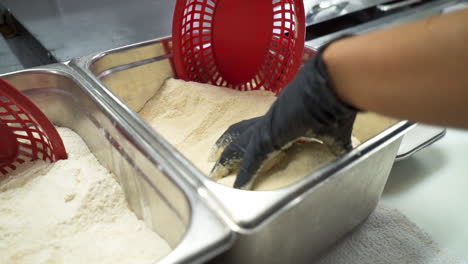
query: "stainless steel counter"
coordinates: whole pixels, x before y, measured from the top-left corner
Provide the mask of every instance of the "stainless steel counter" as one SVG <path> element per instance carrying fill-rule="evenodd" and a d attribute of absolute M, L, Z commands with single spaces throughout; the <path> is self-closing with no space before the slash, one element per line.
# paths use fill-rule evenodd
<path fill-rule="evenodd" d="M 42 55 L 59 62 L 70 60 L 71 58 L 84 56 L 89 54 L 143 41 L 171 35 L 172 16 L 175 0 L 136 0 L 132 1 L 118 0 L 82 0 L 78 1 L 62 0 L 0 0 L 0 4 L 8 8 L 14 16 L 33 36 L 45 50 L 48 54 Z M 308 22 L 309 25 L 325 20 L 331 15 L 336 16 L 346 14 L 370 6 L 383 3 L 390 0 L 352 0 L 347 1 L 337 0 L 304 0 L 304 7 L 309 11 L 313 9 L 321 14 L 314 15 L 314 22 Z M 396 15 L 402 17 L 411 15 L 416 10 L 410 10 Z M 340 11 L 333 5 L 344 2 L 348 3 Z M 455 0 L 436 0 L 433 5 L 438 5 L 442 2 L 453 3 Z M 395 15 L 385 19 L 389 21 L 394 20 Z"/>
<path fill-rule="evenodd" d="M 24 68 L 22 66 L 21 64 L 17 58 L 13 55 L 7 43 L 4 38 L 0 35 L 0 74 L 3 73 L 20 70 Z"/>
<path fill-rule="evenodd" d="M 118 0 L 82 0 L 78 1 L 62 0 L 0 0 L 0 4 L 6 7 L 46 50 L 49 56 L 58 61 L 65 61 L 75 57 L 80 57 L 85 55 L 151 39 L 159 38 L 170 35 L 172 18 L 175 0 L 136 0 L 132 1 Z M 346 14 L 390 0 L 304 0 L 304 5 L 309 16 L 307 24 L 309 25 L 323 21 L 335 16 Z"/>
<path fill-rule="evenodd" d="M 56 61 L 65 61 L 75 57 L 83 56 L 91 53 L 160 37 L 170 35 L 174 1 L 168 0 L 136 0 L 132 1 L 120 0 L 82 0 L 78 1 L 56 0 L 0 0 L 1 4 L 6 7 L 29 32 L 33 35 Z"/>

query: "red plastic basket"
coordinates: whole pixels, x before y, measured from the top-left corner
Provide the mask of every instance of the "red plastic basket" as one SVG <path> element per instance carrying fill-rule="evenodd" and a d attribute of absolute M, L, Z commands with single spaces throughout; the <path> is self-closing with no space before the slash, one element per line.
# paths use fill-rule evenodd
<path fill-rule="evenodd" d="M 177 0 L 173 21 L 173 38 L 174 62 L 177 76 L 182 79 L 228 87 L 240 90 L 269 90 L 277 93 L 293 79 L 301 65 L 304 47 L 305 29 L 303 0 Z"/>
<path fill-rule="evenodd" d="M 40 159 L 51 162 L 61 159 L 66 159 L 67 155 L 62 141 L 54 126 L 40 110 L 37 106 L 19 91 L 4 80 L 0 79 L 0 173 L 6 174 L 11 170 L 15 170 L 18 164 L 28 161 Z"/>

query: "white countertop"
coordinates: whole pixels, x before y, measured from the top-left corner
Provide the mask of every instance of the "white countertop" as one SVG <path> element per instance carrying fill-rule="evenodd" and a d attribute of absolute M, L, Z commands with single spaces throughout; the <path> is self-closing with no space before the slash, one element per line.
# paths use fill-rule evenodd
<path fill-rule="evenodd" d="M 446 253 L 468 262 L 468 131 L 449 129 L 445 137 L 427 148 L 417 153 L 405 160 L 400 161 L 395 164 L 389 177 L 382 199 L 384 203 L 398 209 L 422 229 L 431 235 L 434 240 L 442 249 Z"/>

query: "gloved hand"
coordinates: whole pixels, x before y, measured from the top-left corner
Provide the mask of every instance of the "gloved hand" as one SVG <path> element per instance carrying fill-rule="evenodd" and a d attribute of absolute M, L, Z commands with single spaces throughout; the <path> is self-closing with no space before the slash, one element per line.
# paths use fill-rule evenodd
<path fill-rule="evenodd" d="M 264 116 L 242 121 L 231 126 L 217 141 L 215 147 L 218 154 L 222 152 L 210 175 L 215 181 L 226 176 L 235 170 L 240 169 L 234 184 L 234 188 L 250 189 L 259 171 L 268 169 L 271 165 L 267 161 L 272 160 L 278 154 L 303 137 L 312 137 L 320 140 L 329 147 L 331 151 L 337 155 L 341 155 L 352 148 L 351 143 L 351 134 L 357 110 L 339 100 L 333 91 L 322 56 L 325 47 L 317 52 L 303 67 L 295 78 L 282 92 L 275 102 Z"/>

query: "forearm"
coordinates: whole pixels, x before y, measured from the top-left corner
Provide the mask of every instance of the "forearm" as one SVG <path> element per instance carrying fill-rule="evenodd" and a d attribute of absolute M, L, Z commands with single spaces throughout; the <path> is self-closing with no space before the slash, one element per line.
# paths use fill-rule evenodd
<path fill-rule="evenodd" d="M 468 128 L 468 9 L 450 14 L 431 18 L 414 23 L 400 26 L 363 35 L 340 40 L 333 43 L 325 50 L 324 57 L 328 72 L 336 92 L 341 99 L 347 103 L 361 109 L 371 111 L 398 118 L 447 126 L 452 126 Z"/>

